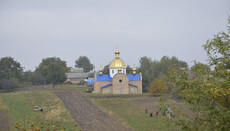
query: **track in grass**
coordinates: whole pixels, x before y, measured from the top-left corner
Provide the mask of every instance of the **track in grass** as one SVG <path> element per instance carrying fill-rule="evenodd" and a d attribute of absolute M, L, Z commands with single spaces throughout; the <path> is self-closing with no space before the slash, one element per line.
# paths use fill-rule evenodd
<path fill-rule="evenodd" d="M 120 123 L 114 119 L 109 116 L 109 115 L 102 111 L 93 103 L 84 96 L 79 93 L 79 92 L 71 90 L 56 90 L 58 91 L 54 91 L 54 92 L 63 102 L 64 103 L 71 114 L 73 118 L 80 126 L 83 130 L 92 131 L 127 131 L 127 129 Z"/>

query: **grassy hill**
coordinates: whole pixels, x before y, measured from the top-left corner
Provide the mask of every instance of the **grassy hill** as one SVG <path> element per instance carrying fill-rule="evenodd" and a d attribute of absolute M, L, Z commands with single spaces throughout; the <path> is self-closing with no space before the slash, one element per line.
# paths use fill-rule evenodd
<path fill-rule="evenodd" d="M 10 118 L 10 128 L 11 130 L 15 130 L 14 126 L 18 125 L 19 126 L 23 128 L 30 129 L 31 129 L 31 126 L 35 128 L 52 129 L 60 129 L 71 130 L 75 123 L 74 121 L 65 107 L 61 100 L 58 99 L 52 92 L 46 91 L 38 91 L 34 92 L 26 92 L 8 93 L 0 94 L 0 107 L 4 107 L 5 108 L 0 108 L 1 111 L 5 111 Z M 44 109 L 42 113 L 40 110 L 34 110 L 34 106 L 38 106 Z"/>

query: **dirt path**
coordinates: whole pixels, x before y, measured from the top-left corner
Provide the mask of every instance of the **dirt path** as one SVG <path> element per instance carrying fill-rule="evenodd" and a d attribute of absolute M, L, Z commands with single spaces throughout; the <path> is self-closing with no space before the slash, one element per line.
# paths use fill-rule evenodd
<path fill-rule="evenodd" d="M 10 131 L 10 123 L 8 114 L 6 112 L 0 111 L 0 131 Z"/>
<path fill-rule="evenodd" d="M 92 131 L 127 131 L 127 129 L 120 123 L 114 119 L 109 116 L 109 115 L 102 111 L 93 103 L 84 96 L 79 93 L 79 92 L 71 90 L 57 90 L 53 92 L 63 101 L 63 102 L 71 114 L 74 119 L 80 126 L 83 130 Z"/>

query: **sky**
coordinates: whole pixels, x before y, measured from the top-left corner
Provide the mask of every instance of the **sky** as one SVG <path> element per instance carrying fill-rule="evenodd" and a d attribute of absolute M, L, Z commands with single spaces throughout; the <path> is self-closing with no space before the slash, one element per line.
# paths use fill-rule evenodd
<path fill-rule="evenodd" d="M 175 56 L 191 65 L 194 60 L 207 64 L 207 56 L 202 46 L 208 39 L 212 39 L 214 35 L 221 31 L 226 31 L 226 27 L 228 22 L 228 16 L 230 16 L 230 0 L 0 0 L 0 58 L 8 56 L 13 58 L 20 63 L 27 70 L 35 70 L 43 58 L 52 57 L 59 57 L 67 62 L 67 67 L 74 67 L 76 58 L 86 55 L 95 66 L 97 71 L 101 65 L 104 66 L 110 63 L 115 56 L 114 53 L 117 44 L 120 51 L 120 57 L 124 60 L 127 65 L 134 66 L 139 66 L 139 59 L 143 56 L 147 56 L 154 60 L 159 60 L 164 56 Z"/>

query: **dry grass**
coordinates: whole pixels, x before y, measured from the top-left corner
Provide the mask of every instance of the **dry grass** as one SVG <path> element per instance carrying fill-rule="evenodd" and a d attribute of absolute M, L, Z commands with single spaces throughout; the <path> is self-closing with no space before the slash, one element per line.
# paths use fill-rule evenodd
<path fill-rule="evenodd" d="M 64 128 L 67 130 L 71 130 L 72 127 L 76 124 L 67 110 L 65 106 L 59 98 L 51 92 L 47 91 L 37 91 L 35 92 L 26 92 L 10 93 L 0 94 L 0 98 L 3 98 L 0 102 L 4 101 L 7 105 L 9 108 L 9 114 L 11 122 L 12 123 L 20 123 L 20 124 L 24 123 L 23 121 L 23 117 L 27 122 L 27 120 L 33 123 L 37 123 L 37 121 L 51 125 L 61 125 L 60 129 Z M 44 109 L 43 112 L 33 110 L 35 106 L 38 106 Z M 7 110 L 7 107 L 4 106 L 0 106 L 1 109 Z M 29 125 L 26 127 L 28 128 L 31 126 Z"/>

